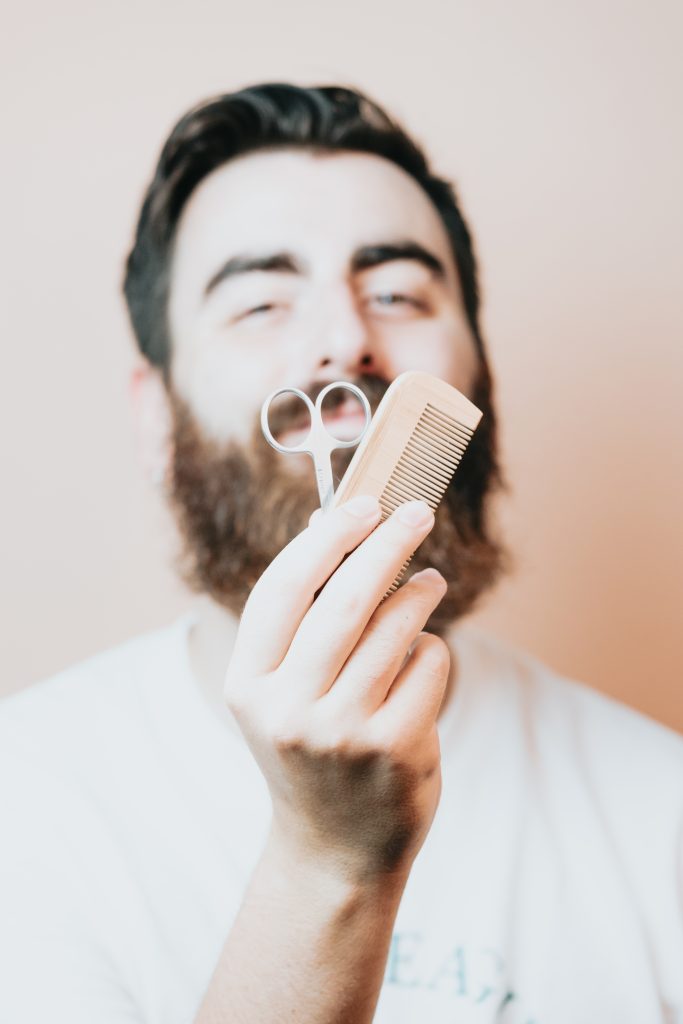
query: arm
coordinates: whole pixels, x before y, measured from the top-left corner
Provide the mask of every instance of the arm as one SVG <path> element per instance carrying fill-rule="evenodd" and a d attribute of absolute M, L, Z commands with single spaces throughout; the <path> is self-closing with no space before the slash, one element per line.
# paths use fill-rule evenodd
<path fill-rule="evenodd" d="M 395 916 L 413 862 L 431 826 L 441 790 L 440 755 L 436 722 L 448 678 L 449 650 L 437 637 L 419 633 L 446 590 L 444 580 L 433 570 L 418 574 L 385 601 L 381 601 L 401 566 L 430 530 L 434 520 L 424 503 L 412 503 L 413 519 L 403 517 L 400 509 L 379 526 L 380 510 L 376 501 L 359 516 L 346 505 L 317 520 L 280 553 L 255 586 L 244 610 L 226 679 L 226 698 L 268 783 L 273 805 L 271 833 L 200 1009 L 196 1024 L 370 1024 L 374 1015 Z"/>
<path fill-rule="evenodd" d="M 240 911 L 224 947 L 203 1004 L 195 1024 L 243 1024 L 295 1021 L 299 1024 L 371 1024 L 379 994 L 393 926 L 404 884 L 402 877 L 376 885 L 350 884 L 317 870 L 315 865 L 294 859 L 271 839 L 254 873 Z"/>

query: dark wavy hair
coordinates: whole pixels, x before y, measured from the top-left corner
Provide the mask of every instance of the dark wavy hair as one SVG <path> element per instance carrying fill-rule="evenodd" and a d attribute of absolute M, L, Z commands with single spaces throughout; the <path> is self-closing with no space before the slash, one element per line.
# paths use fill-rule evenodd
<path fill-rule="evenodd" d="M 294 148 L 325 152 L 364 152 L 388 159 L 411 175 L 433 202 L 447 230 L 460 279 L 466 313 L 479 348 L 483 349 L 478 317 L 479 303 L 476 262 L 471 237 L 450 184 L 432 174 L 422 150 L 380 106 L 358 91 L 338 86 L 302 87 L 267 82 L 214 98 L 193 108 L 179 120 L 164 145 L 142 205 L 133 246 L 126 263 L 124 291 L 135 335 L 140 349 L 150 362 L 167 372 L 170 359 L 170 339 L 166 314 L 170 265 L 175 229 L 184 206 L 195 187 L 217 167 L 235 158 L 261 149 Z"/>

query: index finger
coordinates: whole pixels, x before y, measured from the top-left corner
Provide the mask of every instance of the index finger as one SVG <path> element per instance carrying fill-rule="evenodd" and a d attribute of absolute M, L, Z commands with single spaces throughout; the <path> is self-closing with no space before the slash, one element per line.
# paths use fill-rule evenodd
<path fill-rule="evenodd" d="M 245 604 L 230 664 L 231 673 L 264 674 L 275 670 L 283 659 L 304 616 L 312 604 L 314 596 L 343 560 L 378 524 L 381 514 L 379 502 L 374 497 L 361 495 L 315 520 L 280 552 L 258 580 Z"/>

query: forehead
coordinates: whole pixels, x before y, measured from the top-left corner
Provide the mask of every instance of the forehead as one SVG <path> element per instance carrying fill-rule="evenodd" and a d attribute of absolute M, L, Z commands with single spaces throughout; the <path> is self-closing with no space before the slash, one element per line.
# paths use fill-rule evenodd
<path fill-rule="evenodd" d="M 184 209 L 177 227 L 173 274 L 200 288 L 219 262 L 236 252 L 288 250 L 304 254 L 321 273 L 336 272 L 359 245 L 410 239 L 427 247 L 444 262 L 449 276 L 455 273 L 448 237 L 437 210 L 419 185 L 403 170 L 385 158 L 359 153 L 315 153 L 306 151 L 280 150 L 247 155 L 219 167 L 205 178 L 193 192 Z"/>

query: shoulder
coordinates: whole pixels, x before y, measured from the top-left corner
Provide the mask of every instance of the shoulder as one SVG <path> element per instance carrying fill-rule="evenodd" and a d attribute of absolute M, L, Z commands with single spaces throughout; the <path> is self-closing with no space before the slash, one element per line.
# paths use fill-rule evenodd
<path fill-rule="evenodd" d="M 679 989 L 680 953 L 683 948 L 683 736 L 625 704 L 557 672 L 533 656 L 475 628 L 466 627 L 453 641 L 461 666 L 468 713 L 461 715 L 461 729 L 449 738 L 453 745 L 467 741 L 467 730 L 473 725 L 474 745 L 483 752 L 477 763 L 484 772 L 491 762 L 491 798 L 494 805 L 504 792 L 507 805 L 516 809 L 520 827 L 533 821 L 537 834 L 545 837 L 544 849 L 552 849 L 560 856 L 563 876 L 579 887 L 572 891 L 586 895 L 597 920 L 620 906 L 629 908 L 623 921 L 636 920 L 650 953 L 660 966 L 663 981 L 675 992 Z"/>
<path fill-rule="evenodd" d="M 8 768 L 8 760 L 22 760 L 33 766 L 67 764 L 72 755 L 82 763 L 83 754 L 100 752 L 125 730 L 129 742 L 146 716 L 146 708 L 153 700 L 155 691 L 164 690 L 171 692 L 182 678 L 182 664 L 186 649 L 186 639 L 192 616 L 186 615 L 168 626 L 136 637 L 91 657 L 0 701 L 0 760 Z"/>
<path fill-rule="evenodd" d="M 527 766 L 527 778 L 532 778 L 570 815 L 588 807 L 596 827 L 614 841 L 627 859 L 670 874 L 673 865 L 683 876 L 683 735 L 613 698 L 558 673 L 537 658 L 481 630 L 467 626 L 453 639 L 464 673 L 471 672 L 471 682 L 466 685 L 473 706 L 488 705 L 485 714 L 509 746 Z"/>
<path fill-rule="evenodd" d="M 462 664 L 490 689 L 491 700 L 514 699 L 520 714 L 537 729 L 545 728 L 559 738 L 563 733 L 568 740 L 588 753 L 591 747 L 597 747 L 603 758 L 635 752 L 634 747 L 659 761 L 683 768 L 683 735 L 616 699 L 593 688 L 581 681 L 569 678 L 558 672 L 533 655 L 477 627 L 466 625 L 453 636 L 454 647 Z"/>

